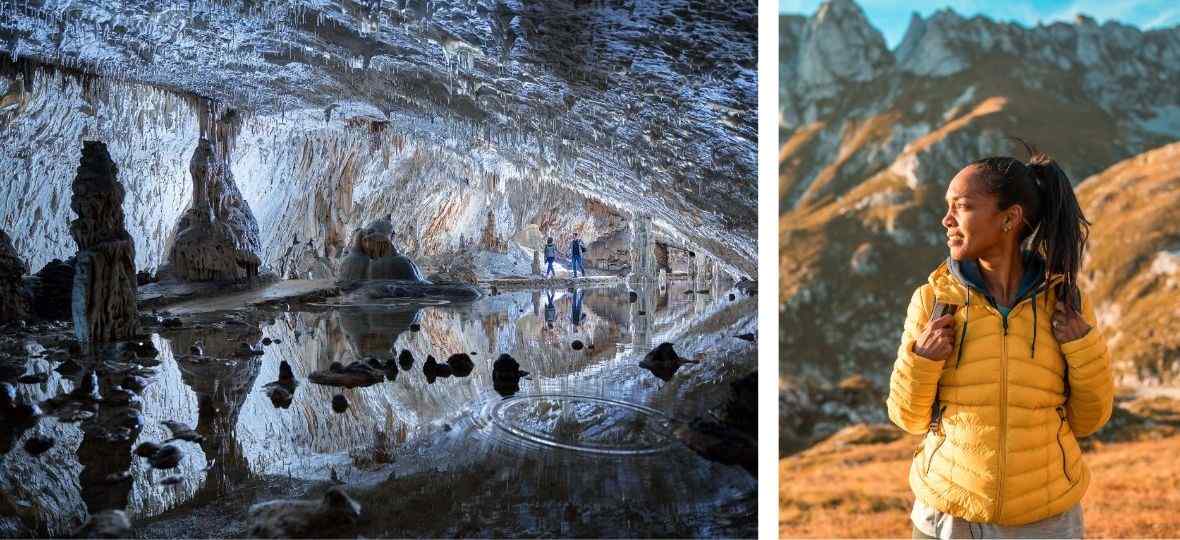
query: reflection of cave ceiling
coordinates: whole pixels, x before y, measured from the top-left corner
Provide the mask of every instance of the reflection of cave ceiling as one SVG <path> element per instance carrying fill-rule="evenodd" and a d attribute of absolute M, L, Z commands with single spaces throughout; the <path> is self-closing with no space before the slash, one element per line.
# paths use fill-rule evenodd
<path fill-rule="evenodd" d="M 461 151 L 491 150 L 515 166 L 565 182 L 588 195 L 637 207 L 706 244 L 707 249 L 749 272 L 755 259 L 756 130 L 755 1 L 707 2 L 700 0 L 522 0 L 272 1 L 105 1 L 31 0 L 0 3 L 0 52 L 106 76 L 157 85 L 212 98 L 252 115 L 303 109 L 321 110 L 324 118 L 361 117 Z"/>

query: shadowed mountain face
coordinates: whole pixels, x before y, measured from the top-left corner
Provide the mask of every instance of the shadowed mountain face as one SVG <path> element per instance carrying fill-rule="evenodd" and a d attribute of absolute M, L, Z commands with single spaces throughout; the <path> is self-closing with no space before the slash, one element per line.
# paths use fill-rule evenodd
<path fill-rule="evenodd" d="M 267 205 L 350 210 L 352 192 L 381 170 L 396 169 L 419 150 L 433 157 L 427 169 L 450 164 L 436 175 L 477 194 L 498 193 L 517 182 L 544 193 L 555 185 L 612 208 L 649 213 L 658 224 L 743 272 L 753 274 L 756 236 L 755 59 L 756 6 L 752 0 L 720 3 L 650 0 L 521 2 L 516 0 L 271 2 L 237 0 L 230 2 L 166 2 L 6 3 L 0 9 L 0 54 L 83 73 L 84 98 L 65 109 L 93 118 L 94 125 L 80 130 L 94 136 L 147 138 L 129 161 L 147 162 L 176 146 L 192 149 L 189 104 L 153 98 L 151 104 L 125 89 L 91 91 L 90 75 L 210 99 L 242 115 L 241 158 L 230 154 L 238 184 L 260 218 L 265 244 Z M 0 84 L 0 125 L 44 109 L 28 107 L 34 85 L 18 62 L 1 70 L 12 76 Z M 309 202 L 273 193 L 268 179 L 245 174 L 264 169 L 282 171 L 299 191 L 318 195 Z M 341 193 L 324 194 L 306 174 L 333 171 Z M 474 219 L 478 212 L 434 207 L 433 219 Z M 500 228 L 515 226 L 521 210 L 495 209 Z M 183 207 L 183 196 L 156 187 L 162 204 Z M 177 126 L 159 138 L 142 137 L 143 130 L 158 131 L 155 121 Z M 331 227 L 307 224 L 300 231 L 302 241 Z M 281 254 L 295 236 L 290 233 L 266 248 Z M 165 162 L 149 168 L 157 176 L 169 176 L 174 164 Z M 34 163 L 15 163 L 13 170 L 40 166 Z M 415 202 L 428 208 L 434 204 L 420 195 Z M 131 116 L 131 126 L 117 123 L 122 116 Z M 335 247 L 316 245 L 321 254 Z"/>
<path fill-rule="evenodd" d="M 915 16 L 902 43 L 892 52 L 852 0 L 832 0 L 810 17 L 780 17 L 780 136 L 782 374 L 828 385 L 849 375 L 864 374 L 883 392 L 911 293 L 947 253 L 940 219 L 945 212 L 944 191 L 952 176 L 970 161 L 991 155 L 1024 155 L 1010 136 L 1024 138 L 1056 159 L 1077 185 L 1092 175 L 1103 173 L 1085 185 L 1119 185 L 1127 191 L 1170 185 L 1157 164 L 1132 174 L 1160 157 L 1136 156 L 1180 138 L 1180 95 L 1172 90 L 1180 80 L 1180 27 L 1146 32 L 1116 23 L 1097 24 L 1090 18 L 1032 28 L 975 17 L 967 19 L 945 9 L 925 19 Z M 1176 274 L 1168 254 L 1177 250 L 1175 236 L 1137 234 L 1132 224 L 1114 219 L 1105 208 L 1142 208 L 1161 221 L 1180 206 L 1166 195 L 1136 200 L 1123 193 L 1105 206 L 1097 202 L 1098 187 L 1079 191 L 1089 218 L 1096 223 L 1092 255 L 1084 269 L 1109 337 L 1139 335 L 1126 329 L 1133 321 L 1114 315 L 1127 308 L 1129 291 L 1108 281 L 1113 272 L 1145 274 L 1158 257 L 1160 273 L 1135 290 L 1174 305 L 1176 292 L 1165 285 Z M 1143 350 L 1154 362 L 1175 363 L 1174 344 Z M 1143 240 L 1116 244 L 1127 250 L 1116 257 L 1112 242 L 1122 234 Z M 1138 354 L 1116 355 L 1115 363 L 1142 365 Z"/>

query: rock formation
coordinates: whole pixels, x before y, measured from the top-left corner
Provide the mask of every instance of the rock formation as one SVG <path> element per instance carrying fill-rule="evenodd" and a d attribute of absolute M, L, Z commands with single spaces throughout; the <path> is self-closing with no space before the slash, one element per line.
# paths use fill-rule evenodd
<path fill-rule="evenodd" d="M 64 262 L 58 259 L 52 260 L 36 273 L 37 280 L 33 288 L 33 309 L 37 316 L 49 320 L 68 320 L 72 317 L 71 308 L 71 302 L 72 286 L 74 278 L 74 258 Z"/>
<path fill-rule="evenodd" d="M 29 296 L 23 285 L 23 275 L 29 270 L 24 262 L 17 254 L 10 239 L 4 231 L 0 229 L 0 324 L 25 318 L 29 313 Z"/>
<path fill-rule="evenodd" d="M 379 280 L 406 280 L 424 282 L 424 277 L 416 264 L 406 256 L 400 254 L 393 244 L 392 226 L 388 218 L 375 221 L 367 227 L 354 232 L 349 248 L 349 252 L 341 266 L 338 281 L 355 281 L 368 279 Z"/>
<path fill-rule="evenodd" d="M 72 305 L 75 333 L 80 343 L 90 346 L 133 338 L 137 325 L 134 244 L 125 227 L 123 210 L 124 190 L 117 178 L 118 169 L 112 161 L 104 143 L 96 141 L 85 141 L 74 185 L 71 206 L 78 218 L 71 223 L 71 233 L 78 247 L 73 286 Z"/>
<path fill-rule="evenodd" d="M 194 152 L 189 166 L 193 184 L 193 199 L 190 207 L 181 217 L 176 226 L 175 240 L 170 249 L 168 274 L 175 278 L 190 281 L 236 281 L 256 278 L 260 264 L 259 253 L 258 227 L 253 215 L 238 189 L 228 165 L 228 158 L 207 139 L 201 138 Z"/>

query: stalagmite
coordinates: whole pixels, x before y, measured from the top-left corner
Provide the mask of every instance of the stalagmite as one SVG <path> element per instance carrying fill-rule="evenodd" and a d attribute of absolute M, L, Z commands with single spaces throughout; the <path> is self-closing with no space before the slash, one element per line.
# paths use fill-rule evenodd
<path fill-rule="evenodd" d="M 22 277 L 29 270 L 24 262 L 17 254 L 8 236 L 4 231 L 0 229 L 0 324 L 11 321 L 25 319 L 29 314 L 29 293 L 24 287 Z"/>
<path fill-rule="evenodd" d="M 189 164 L 193 183 L 193 202 L 177 223 L 175 240 L 169 252 L 168 276 L 189 281 L 237 281 L 256 277 L 260 263 L 259 252 L 258 227 L 253 215 L 235 183 L 225 158 L 207 138 L 201 138 Z"/>
<path fill-rule="evenodd" d="M 425 281 L 419 268 L 413 261 L 398 252 L 392 242 L 392 223 L 386 218 L 375 221 L 365 228 L 355 231 L 350 242 L 349 253 L 340 266 L 339 281 L 376 280 L 400 280 Z"/>
<path fill-rule="evenodd" d="M 135 298 L 134 244 L 125 227 L 123 207 L 124 189 L 116 177 L 118 171 L 102 141 L 85 141 L 81 160 L 73 186 L 71 207 L 79 217 L 71 223 L 71 233 L 79 248 L 75 269 L 72 304 L 75 333 L 79 341 L 89 346 L 128 339 L 135 335 L 137 316 Z"/>

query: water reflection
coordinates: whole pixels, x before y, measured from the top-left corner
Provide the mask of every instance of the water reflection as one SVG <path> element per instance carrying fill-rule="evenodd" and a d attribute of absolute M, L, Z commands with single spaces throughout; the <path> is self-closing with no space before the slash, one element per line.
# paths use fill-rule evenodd
<path fill-rule="evenodd" d="M 158 515 L 146 534 L 188 534 L 167 524 L 201 508 L 224 504 L 225 495 L 265 478 L 310 483 L 335 478 L 363 489 L 358 498 L 381 509 L 364 531 L 369 535 L 615 535 L 642 530 L 644 535 L 753 534 L 754 479 L 739 469 L 706 462 L 670 439 L 669 423 L 698 398 L 700 383 L 677 375 L 658 378 L 638 364 L 654 343 L 674 340 L 681 355 L 705 354 L 731 339 L 735 327 L 754 329 L 755 299 L 728 300 L 722 289 L 699 295 L 691 282 L 666 287 L 527 291 L 506 293 L 461 306 L 357 308 L 280 312 L 255 325 L 234 319 L 166 332 L 153 338 L 161 363 L 142 396 L 142 427 L 119 441 L 108 441 L 82 428 L 74 470 L 88 511 L 125 507 L 136 522 Z M 164 421 L 186 422 L 200 438 L 173 442 L 184 455 L 175 469 L 159 472 L 131 449 L 145 442 L 161 443 L 173 435 L 161 425 Z M 311 383 L 310 373 L 356 363 L 380 369 L 385 378 L 372 386 L 345 388 Z M 414 504 L 425 505 L 443 521 L 414 514 Z M 69 442 L 74 425 L 60 424 L 57 440 Z M 26 435 L 6 435 L 10 455 Z M 56 509 L 79 516 L 81 508 L 58 503 Z M 730 373 L 692 375 L 710 383 Z M 332 409 L 337 396 L 349 405 L 339 413 Z M 568 345 L 577 339 L 587 346 L 578 351 Z M 440 377 L 443 367 L 463 376 Z M 569 322 L 557 320 L 558 311 L 570 313 Z"/>

